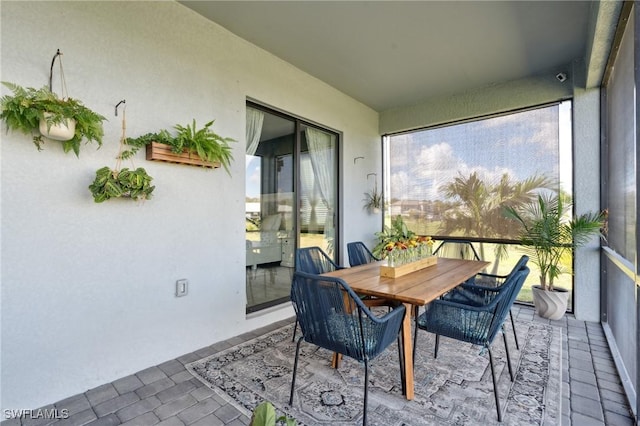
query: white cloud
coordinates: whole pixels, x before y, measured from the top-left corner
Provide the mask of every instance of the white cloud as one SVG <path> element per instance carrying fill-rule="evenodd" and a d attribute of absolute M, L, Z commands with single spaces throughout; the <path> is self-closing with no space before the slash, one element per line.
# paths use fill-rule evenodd
<path fill-rule="evenodd" d="M 414 166 L 406 167 L 401 171 L 392 175 L 390 184 L 393 189 L 392 197 L 403 199 L 434 199 L 441 198 L 440 192 L 443 185 L 452 181 L 460 175 L 466 177 L 475 172 L 486 182 L 498 182 L 505 173 L 512 177 L 516 176 L 511 169 L 497 166 L 492 169 L 481 166 L 472 166 L 464 162 L 460 157 L 456 156 L 451 146 L 445 143 L 442 143 L 423 148 L 415 159 Z"/>

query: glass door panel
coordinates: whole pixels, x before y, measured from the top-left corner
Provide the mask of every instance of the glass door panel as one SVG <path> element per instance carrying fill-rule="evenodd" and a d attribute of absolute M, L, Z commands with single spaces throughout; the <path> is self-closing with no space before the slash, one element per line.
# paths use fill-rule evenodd
<path fill-rule="evenodd" d="M 300 247 L 318 246 L 335 259 L 337 255 L 335 248 L 336 228 L 337 182 L 337 135 L 314 127 L 303 125 L 300 130 L 300 185 L 299 189 Z"/>
<path fill-rule="evenodd" d="M 245 233 L 246 253 L 246 278 L 247 312 L 252 312 L 288 300 L 293 269 L 296 237 L 295 218 L 293 214 L 295 202 L 294 183 L 294 173 L 295 121 L 264 111 L 248 107 L 247 118 L 246 187 L 246 229 Z"/>

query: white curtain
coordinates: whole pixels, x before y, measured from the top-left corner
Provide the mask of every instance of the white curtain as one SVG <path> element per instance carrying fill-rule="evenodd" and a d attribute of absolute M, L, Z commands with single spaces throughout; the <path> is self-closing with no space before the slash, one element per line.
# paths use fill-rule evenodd
<path fill-rule="evenodd" d="M 246 150 L 246 155 L 254 155 L 258 147 L 262 130 L 264 118 L 264 112 L 248 107 L 246 108 L 246 139 L 247 143 Z"/>
<path fill-rule="evenodd" d="M 320 192 L 321 198 L 327 209 L 327 214 L 325 224 L 325 236 L 329 239 L 333 237 L 334 211 L 334 167 L 335 145 L 335 136 L 331 134 L 313 128 L 307 127 L 305 131 L 313 172 L 315 177 L 317 186 Z"/>

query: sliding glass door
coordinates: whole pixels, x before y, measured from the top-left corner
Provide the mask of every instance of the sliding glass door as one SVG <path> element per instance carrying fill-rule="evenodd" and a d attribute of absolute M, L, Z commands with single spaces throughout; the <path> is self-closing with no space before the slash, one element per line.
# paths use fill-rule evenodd
<path fill-rule="evenodd" d="M 291 281 L 294 265 L 296 247 L 319 246 L 334 258 L 337 188 L 337 135 L 332 132 L 313 126 L 298 119 L 249 102 L 247 106 L 246 191 L 245 223 L 247 312 L 253 312 L 288 301 Z"/>

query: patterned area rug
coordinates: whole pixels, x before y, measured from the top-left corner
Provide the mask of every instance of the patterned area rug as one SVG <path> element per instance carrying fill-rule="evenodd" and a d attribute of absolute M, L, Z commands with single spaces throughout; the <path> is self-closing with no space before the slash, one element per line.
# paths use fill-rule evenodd
<path fill-rule="evenodd" d="M 295 418 L 299 425 L 353 425 L 362 423 L 364 365 L 345 357 L 338 371 L 330 367 L 332 353 L 302 341 L 293 408 L 288 405 L 295 349 L 290 325 L 190 364 L 186 367 L 196 377 L 250 417 L 254 407 L 264 400 L 272 401 L 279 413 Z M 478 347 L 441 337 L 438 358 L 433 358 L 434 336 L 421 330 L 415 364 L 415 399 L 409 402 L 402 396 L 397 348 L 395 344 L 370 363 L 368 421 L 369 425 L 457 425 L 498 424 L 487 352 Z M 510 323 L 506 325 L 509 345 L 516 381 L 510 382 L 502 337 L 498 335 L 492 347 L 499 383 L 499 393 L 503 411 L 503 425 L 560 425 L 561 381 L 561 329 L 533 322 L 516 323 L 521 349 L 516 350 Z"/>

